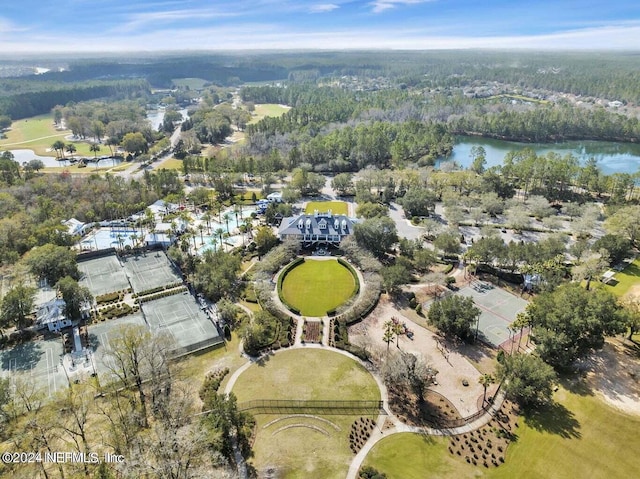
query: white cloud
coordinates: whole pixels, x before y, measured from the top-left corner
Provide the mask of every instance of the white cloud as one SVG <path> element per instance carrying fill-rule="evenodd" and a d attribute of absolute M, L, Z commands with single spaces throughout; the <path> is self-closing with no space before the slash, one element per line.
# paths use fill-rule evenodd
<path fill-rule="evenodd" d="M 341 7 L 338 5 L 330 3 L 328 4 L 319 4 L 311 5 L 309 9 L 310 13 L 323 13 L 330 12 Z"/>
<path fill-rule="evenodd" d="M 376 0 L 368 4 L 373 7 L 372 10 L 374 13 L 378 13 L 394 8 L 399 5 L 410 5 L 429 2 L 435 0 Z"/>
<path fill-rule="evenodd" d="M 211 9 L 206 9 L 191 9 L 173 10 L 138 13 L 130 15 L 128 21 L 117 29 L 117 31 L 132 31 L 146 25 L 153 24 L 157 26 L 158 24 L 189 20 L 196 20 L 216 18 L 231 17 L 239 16 L 233 12 L 227 11 L 223 12 Z"/>
<path fill-rule="evenodd" d="M 396 49 L 419 50 L 442 49 L 474 49 L 599 50 L 640 50 L 640 21 L 599 27 L 568 30 L 540 35 L 471 37 L 467 36 L 450 36 L 443 33 L 427 35 L 420 29 L 410 30 L 403 28 L 388 29 L 384 31 L 364 27 L 338 30 L 323 29 L 300 31 L 278 24 L 250 23 L 192 28 L 167 28 L 146 32 L 140 31 L 127 35 L 114 35 L 109 32 L 88 34 L 73 33 L 68 36 L 32 32 L 27 35 L 0 35 L 0 52 L 105 52 L 181 50 L 311 50 Z"/>
<path fill-rule="evenodd" d="M 29 29 L 25 27 L 21 27 L 16 25 L 9 20 L 2 17 L 0 17 L 0 35 L 28 31 Z"/>

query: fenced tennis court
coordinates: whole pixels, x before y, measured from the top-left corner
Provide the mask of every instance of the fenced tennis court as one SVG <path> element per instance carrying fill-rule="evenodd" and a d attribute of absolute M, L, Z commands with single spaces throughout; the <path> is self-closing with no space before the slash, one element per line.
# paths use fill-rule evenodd
<path fill-rule="evenodd" d="M 475 280 L 471 285 L 461 288 L 456 294 L 472 297 L 476 305 L 481 311 L 479 322 L 479 338 L 496 347 L 509 340 L 510 333 L 508 328 L 515 319 L 518 313 L 524 311 L 527 305 L 525 300 L 489 283 Z"/>
<path fill-rule="evenodd" d="M 129 282 L 125 273 L 115 254 L 109 256 L 91 259 L 84 261 L 78 263 L 78 267 L 82 274 L 80 284 L 89 288 L 92 294 L 96 296 L 129 288 Z"/>
<path fill-rule="evenodd" d="M 25 383 L 27 387 L 36 390 L 42 390 L 46 396 L 51 397 L 57 390 L 68 386 L 68 380 L 61 363 L 63 348 L 61 339 L 53 338 L 46 340 L 35 340 L 17 345 L 13 348 L 0 351 L 0 362 L 2 370 L 2 376 L 9 377 L 15 382 L 19 376 L 21 381 Z"/>
<path fill-rule="evenodd" d="M 223 340 L 220 336 L 216 327 L 206 313 L 202 311 L 193 297 L 189 293 L 184 293 L 154 300 L 143 304 L 142 308 L 146 320 L 152 330 L 167 331 L 175 340 L 177 352 L 189 352 L 221 343 Z"/>
<path fill-rule="evenodd" d="M 162 251 L 149 251 L 145 253 L 131 256 L 125 256 L 121 260 L 134 292 L 138 293 L 162 286 L 178 282 L 182 279 L 179 273 Z"/>

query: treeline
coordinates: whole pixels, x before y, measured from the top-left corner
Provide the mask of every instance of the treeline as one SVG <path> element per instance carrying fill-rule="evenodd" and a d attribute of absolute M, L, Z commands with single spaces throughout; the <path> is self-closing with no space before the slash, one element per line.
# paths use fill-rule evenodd
<path fill-rule="evenodd" d="M 637 117 L 630 117 L 607 111 L 601 107 L 590 109 L 568 105 L 556 105 L 552 106 L 538 106 L 528 110 L 520 111 L 512 109 L 495 112 L 484 110 L 471 112 L 450 122 L 454 133 L 471 135 L 478 134 L 484 136 L 523 142 L 553 142 L 567 140 L 593 139 L 615 141 L 636 142 L 640 141 L 640 122 Z"/>
<path fill-rule="evenodd" d="M 54 106 L 74 102 L 80 102 L 98 98 L 115 97 L 123 98 L 150 93 L 148 82 L 141 80 L 125 80 L 121 81 L 93 81 L 82 84 L 67 85 L 41 82 L 41 90 L 14 94 L 0 97 L 0 115 L 7 115 L 14 120 L 25 118 L 50 112 Z"/>
<path fill-rule="evenodd" d="M 176 172 L 163 169 L 153 173 L 146 171 L 141 181 L 135 180 L 128 181 L 108 174 L 104 177 L 97 175 L 73 177 L 66 173 L 33 177 L 27 180 L 19 180 L 11 186 L 0 184 L 0 264 L 13 263 L 33 247 L 49 243 L 67 246 L 71 241 L 62 222 L 73 217 L 85 222 L 91 222 L 109 219 L 122 218 L 142 210 L 158 199 L 172 194 L 180 196 L 183 186 Z"/>

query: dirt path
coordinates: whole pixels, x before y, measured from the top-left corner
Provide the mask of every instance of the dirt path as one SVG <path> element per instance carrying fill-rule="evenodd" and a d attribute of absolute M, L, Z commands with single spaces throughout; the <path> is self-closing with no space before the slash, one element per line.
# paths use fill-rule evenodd
<path fill-rule="evenodd" d="M 409 339 L 406 335 L 401 335 L 397 346 L 395 341 L 389 345 L 390 352 L 397 348 L 403 351 L 421 354 L 434 367 L 438 370 L 437 384 L 430 388 L 446 397 L 455 405 L 462 417 L 470 416 L 479 410 L 478 400 L 483 394 L 483 388 L 479 383 L 480 373 L 466 357 L 453 345 L 441 343 L 435 334 L 415 323 L 411 319 L 404 316 L 387 300 L 383 298 L 370 316 L 350 329 L 349 334 L 350 342 L 372 348 L 386 355 L 387 345 L 383 340 L 384 332 L 384 323 L 394 317 L 405 323 L 408 328 L 413 332 L 413 339 Z M 463 380 L 467 380 L 468 386 L 463 386 Z"/>
<path fill-rule="evenodd" d="M 631 344 L 616 338 L 606 343 L 603 349 L 593 354 L 584 364 L 587 375 L 587 381 L 599 397 L 611 406 L 628 414 L 640 416 L 640 363 L 638 359 L 638 353 Z"/>

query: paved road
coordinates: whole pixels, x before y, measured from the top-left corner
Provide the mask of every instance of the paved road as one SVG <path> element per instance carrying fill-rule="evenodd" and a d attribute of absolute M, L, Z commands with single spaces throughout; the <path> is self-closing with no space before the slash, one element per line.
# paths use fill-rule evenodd
<path fill-rule="evenodd" d="M 396 203 L 391 203 L 390 208 L 390 217 L 395 222 L 399 238 L 416 239 L 421 238 L 424 233 L 424 228 L 413 226 L 404 216 L 404 211 L 402 207 Z"/>

